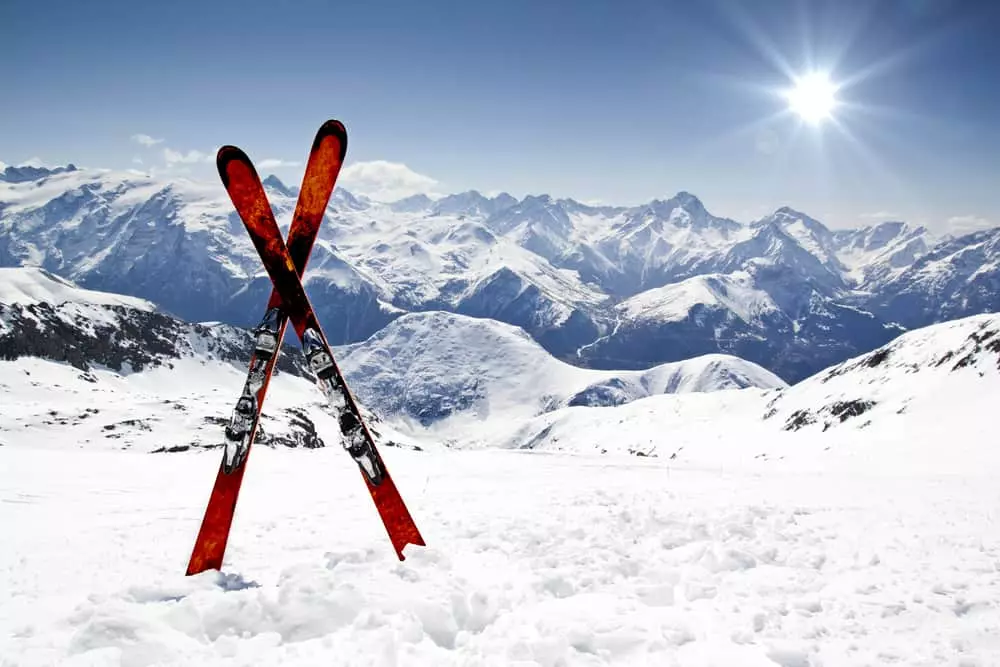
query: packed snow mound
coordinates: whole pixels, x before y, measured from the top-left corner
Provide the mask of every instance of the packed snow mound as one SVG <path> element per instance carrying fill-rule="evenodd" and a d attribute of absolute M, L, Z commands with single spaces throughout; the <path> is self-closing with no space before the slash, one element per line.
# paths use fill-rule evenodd
<path fill-rule="evenodd" d="M 698 392 L 749 387 L 779 387 L 785 384 L 768 370 L 735 357 L 715 354 L 691 360 L 663 365 L 644 371 L 600 371 L 580 368 L 555 359 L 521 329 L 498 322 L 437 311 L 407 315 L 399 318 L 365 342 L 345 349 L 341 364 L 350 383 L 361 399 L 385 415 L 413 418 L 425 426 L 460 413 L 477 421 L 527 417 L 568 405 L 617 405 L 656 393 Z"/>
<path fill-rule="evenodd" d="M 106 292 L 84 289 L 70 281 L 37 267 L 20 267 L 18 268 L 0 268 L 0 304 L 18 304 L 27 305 L 41 303 L 56 305 L 68 302 L 101 306 L 119 306 L 152 312 L 156 307 L 150 302 L 142 299 Z"/>
<path fill-rule="evenodd" d="M 937 324 L 903 334 L 885 346 L 837 365 L 784 391 L 769 403 L 766 418 L 780 423 L 785 430 L 814 429 L 863 429 L 871 427 L 891 428 L 910 421 L 902 416 L 910 412 L 940 416 L 944 423 L 974 418 L 977 410 L 989 415 L 994 408 L 990 407 L 1000 389 L 1000 314 L 988 314 Z"/>

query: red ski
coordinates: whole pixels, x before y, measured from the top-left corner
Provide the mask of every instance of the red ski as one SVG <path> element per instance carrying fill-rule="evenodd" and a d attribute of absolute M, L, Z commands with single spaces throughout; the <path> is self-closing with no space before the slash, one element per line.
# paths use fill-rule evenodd
<path fill-rule="evenodd" d="M 357 463 L 399 559 L 404 560 L 403 550 L 407 544 L 424 545 L 424 541 L 390 475 L 329 347 L 276 222 L 259 177 L 249 158 L 238 147 L 226 146 L 218 151 L 217 165 L 224 185 L 245 225 L 281 300 L 281 308 L 293 325 L 302 343 L 303 350 L 321 390 L 339 414 L 339 424 L 345 448 Z"/>
<path fill-rule="evenodd" d="M 187 576 L 211 569 L 221 569 L 249 452 L 255 436 L 269 383 L 277 359 L 288 318 L 281 309 L 281 298 L 276 290 L 272 290 L 263 319 L 255 331 L 255 347 L 244 388 L 225 433 L 225 451 L 187 570 Z M 329 120 L 318 130 L 312 146 L 288 237 L 288 251 L 297 276 L 304 271 L 345 155 L 347 146 L 346 130 L 339 121 Z"/>

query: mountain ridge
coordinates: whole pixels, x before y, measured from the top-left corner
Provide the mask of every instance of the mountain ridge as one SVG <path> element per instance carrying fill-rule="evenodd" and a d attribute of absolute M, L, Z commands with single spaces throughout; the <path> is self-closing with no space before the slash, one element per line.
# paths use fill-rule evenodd
<path fill-rule="evenodd" d="M 385 204 L 336 188 L 305 281 L 321 320 L 337 345 L 362 341 L 404 313 L 439 310 L 499 320 L 522 328 L 557 358 L 593 368 L 648 366 L 685 359 L 692 351 L 729 353 L 731 340 L 757 340 L 740 354 L 794 382 L 830 364 L 885 343 L 906 327 L 931 322 L 948 302 L 948 318 L 1000 307 L 998 244 L 958 239 L 938 239 L 924 228 L 889 222 L 857 230 L 831 230 L 819 221 L 787 206 L 749 224 L 714 216 L 696 196 L 687 192 L 634 207 L 589 206 L 573 200 L 534 194 L 518 200 L 504 193 L 489 197 L 475 191 L 435 198 L 417 196 Z M 105 170 L 48 168 L 35 181 L 0 181 L 0 266 L 36 265 L 89 287 L 146 298 L 188 320 L 219 320 L 242 326 L 250 324 L 271 287 L 220 185 Z M 751 332 L 739 316 L 748 305 L 726 298 L 694 303 L 689 317 L 678 320 L 624 319 L 620 305 L 634 298 L 652 300 L 663 289 L 700 276 L 730 276 L 720 284 L 745 286 L 747 294 L 763 293 L 776 308 L 775 316 Z M 296 190 L 268 175 L 270 197 L 280 223 L 286 230 Z M 910 315 L 914 302 L 922 315 Z M 823 350 L 812 360 L 808 350 Z"/>

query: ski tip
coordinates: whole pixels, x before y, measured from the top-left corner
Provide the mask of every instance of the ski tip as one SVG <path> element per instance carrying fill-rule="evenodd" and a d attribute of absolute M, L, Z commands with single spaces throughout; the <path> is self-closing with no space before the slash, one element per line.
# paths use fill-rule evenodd
<path fill-rule="evenodd" d="M 229 145 L 225 145 L 218 150 L 216 161 L 218 170 L 224 186 L 228 188 L 229 184 L 228 165 L 234 161 L 243 163 L 256 173 L 251 161 L 244 151 L 237 147 Z"/>
<path fill-rule="evenodd" d="M 347 132 L 345 127 L 341 121 L 334 119 L 330 119 L 323 123 L 317 132 L 311 151 L 316 151 L 324 139 L 331 137 L 335 138 L 339 143 L 340 152 L 339 156 L 341 163 L 346 155 L 347 145 Z"/>

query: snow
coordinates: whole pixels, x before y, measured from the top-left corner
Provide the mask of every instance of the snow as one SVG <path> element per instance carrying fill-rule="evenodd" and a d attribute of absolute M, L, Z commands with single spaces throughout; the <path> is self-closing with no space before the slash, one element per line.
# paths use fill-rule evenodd
<path fill-rule="evenodd" d="M 340 364 L 360 399 L 388 419 L 417 419 L 427 425 L 441 421 L 434 429 L 469 446 L 483 438 L 483 431 L 490 431 L 516 419 L 531 417 L 583 399 L 586 391 L 605 387 L 620 403 L 656 393 L 709 392 L 750 386 L 768 388 L 785 386 L 784 382 L 765 369 L 736 357 L 718 354 L 665 364 L 643 371 L 605 371 L 580 368 L 555 359 L 521 329 L 491 320 L 467 317 L 439 311 L 404 315 L 364 342 L 339 352 Z"/>
<path fill-rule="evenodd" d="M 147 311 L 154 310 L 155 306 L 146 300 L 109 293 L 83 289 L 68 281 L 37 267 L 25 267 L 21 268 L 0 268 L 0 303 L 28 305 L 40 303 L 48 303 L 54 305 L 70 302 L 92 305 L 128 307 Z"/>
<path fill-rule="evenodd" d="M 243 382 L 243 367 L 215 360 L 200 338 L 179 358 L 140 372 L 77 368 L 33 357 L 0 362 L 0 525 L 12 527 L 0 555 L 0 665 L 480 665 L 782 665 L 1000 665 L 1000 540 L 994 526 L 1000 458 L 992 417 L 1000 380 L 1000 315 L 978 316 L 913 332 L 790 388 L 754 364 L 717 354 L 642 371 L 590 371 L 558 362 L 516 327 L 436 311 L 402 316 L 369 340 L 337 351 L 363 406 L 379 413 L 384 457 L 428 544 L 397 561 L 354 464 L 337 446 L 337 426 L 308 380 L 281 373 L 273 379 L 263 422 L 265 433 L 289 433 L 291 408 L 302 408 L 327 448 L 254 447 L 222 573 L 182 576 L 220 458 L 221 429 Z M 603 291 L 570 269 L 518 245 L 544 241 L 556 255 L 590 245 L 602 270 L 623 269 L 634 258 L 642 273 L 664 262 L 723 253 L 748 230 L 709 216 L 690 195 L 637 210 L 583 208 L 568 200 L 533 199 L 548 217 L 519 221 L 506 237 L 496 220 L 391 208 L 339 192 L 308 276 L 354 289 L 367 282 L 386 304 L 458 303 L 495 278 L 520 294 L 542 288 L 540 319 L 556 324 L 578 305 L 612 311 Z M 123 223 L 108 238 L 123 239 L 155 223 L 208 235 L 198 242 L 234 276 L 258 271 L 245 241 L 233 242 L 229 209 L 218 187 L 91 171 L 56 173 L 32 183 L 0 183 L 6 226 L 17 227 L 24 250 L 39 260 L 78 253 L 66 274 L 96 267 L 94 258 L 116 245 L 88 246 L 95 226 Z M 685 317 L 697 303 L 726 309 L 748 323 L 776 308 L 748 273 L 706 274 L 633 295 L 614 314 L 663 322 Z M 150 310 L 147 301 L 81 290 L 37 268 L 0 272 L 0 303 L 60 303 L 66 326 L 91 327 L 108 305 Z M 802 244 L 829 242 L 821 229 L 800 216 L 784 228 Z M 613 389 L 624 405 L 592 408 L 574 401 L 593 389 Z M 427 425 L 414 423 L 412 406 L 440 411 Z M 572 224 L 565 237 L 553 231 L 563 211 Z M 957 255 L 920 271 L 938 276 Z M 274 207 L 287 218 L 292 201 L 278 196 Z M 46 234 L 77 230 L 56 244 Z"/>
<path fill-rule="evenodd" d="M 396 561 L 353 465 L 341 451 L 254 451 L 248 471 L 223 574 L 181 576 L 217 465 L 217 454 L 152 456 L 118 452 L 36 451 L 0 448 L 0 521 L 23 528 L 0 548 L 0 575 L 8 595 L 0 608 L 0 652 L 9 664 L 166 665 L 269 665 L 666 664 L 681 665 L 995 664 L 1000 541 L 992 528 L 996 489 L 991 476 L 905 477 L 782 470 L 775 467 L 697 469 L 663 461 L 513 452 L 386 452 L 386 459 L 429 545 L 408 549 L 405 563 Z"/>
<path fill-rule="evenodd" d="M 519 201 L 504 193 L 490 199 L 474 192 L 384 204 L 336 188 L 305 281 L 318 303 L 322 322 L 338 341 L 356 342 L 375 332 L 397 313 L 441 309 L 502 320 L 520 326 L 562 358 L 582 349 L 581 359 L 595 366 L 634 365 L 673 360 L 668 343 L 679 335 L 692 338 L 692 350 L 726 351 L 729 341 L 766 337 L 770 342 L 743 353 L 791 379 L 818 370 L 825 361 L 793 363 L 800 345 L 807 341 L 828 350 L 825 360 L 840 359 L 868 342 L 833 320 L 830 336 L 820 327 L 804 326 L 799 337 L 790 335 L 787 324 L 802 317 L 797 306 L 818 289 L 836 321 L 842 301 L 913 327 L 885 300 L 899 287 L 893 282 L 929 250 L 921 234 L 875 253 L 888 227 L 850 234 L 832 233 L 810 217 L 784 208 L 759 223 L 745 224 L 714 216 L 689 192 L 634 207 L 587 206 L 573 200 L 533 194 Z M 0 179 L 0 229 L 7 263 L 31 263 L 87 285 L 137 295 L 191 320 L 214 319 L 245 325 L 248 297 L 266 285 L 257 256 L 217 178 L 198 182 L 182 178 L 86 168 L 69 171 L 28 171 L 9 182 Z M 951 272 L 976 280 L 935 280 L 915 274 L 915 283 L 933 299 L 932 307 L 952 300 L 957 315 L 986 310 L 974 293 L 1000 264 L 989 259 L 996 249 L 983 247 L 985 260 L 958 254 L 941 258 L 947 266 L 975 263 L 970 271 Z M 282 229 L 287 229 L 294 206 L 291 188 L 268 191 Z M 735 306 L 733 314 L 712 312 L 713 327 L 683 320 L 699 304 L 718 312 Z M 775 316 L 761 319 L 755 332 L 747 332 L 742 319 L 777 308 Z M 707 283 L 682 282 L 694 278 L 732 284 L 732 299 Z M 783 264 L 784 271 L 759 270 L 761 259 Z M 184 299 L 186 291 L 198 291 L 199 299 Z M 622 314 L 640 312 L 637 322 Z"/>
<path fill-rule="evenodd" d="M 616 307 L 625 318 L 651 320 L 664 322 L 679 321 L 687 318 L 692 308 L 700 304 L 724 308 L 750 325 L 764 312 L 777 312 L 778 308 L 767 293 L 754 287 L 752 277 L 746 272 L 740 271 L 727 275 L 710 275 L 698 276 L 658 288 L 648 290 L 626 300 Z"/>
<path fill-rule="evenodd" d="M 38 449 L 102 451 L 132 450 L 145 453 L 178 447 L 207 447 L 221 444 L 220 418 L 226 421 L 245 379 L 245 369 L 220 361 L 207 361 L 203 357 L 177 359 L 164 366 L 137 373 L 125 371 L 121 374 L 99 368 L 85 373 L 69 365 L 28 357 L 1 363 L 0 392 L 4 407 L 0 422 L 0 445 Z M 287 409 L 304 406 L 312 420 L 329 430 L 336 427 L 334 419 L 321 408 L 321 398 L 308 380 L 279 372 L 273 379 L 267 409 L 261 423 L 266 433 L 287 433 Z"/>
<path fill-rule="evenodd" d="M 182 576 L 220 458 L 219 449 L 153 455 L 150 446 L 219 440 L 218 428 L 203 418 L 226 414 L 243 376 L 239 367 L 193 358 L 125 377 L 97 369 L 90 381 L 68 366 L 29 357 L 0 364 L 0 524 L 15 527 L 15 538 L 0 544 L 0 656 L 11 665 L 301 665 L 324 664 L 399 665 L 781 665 L 989 665 L 1000 661 L 995 629 L 1000 621 L 1000 539 L 993 528 L 1000 453 L 992 444 L 991 404 L 1000 376 L 1000 316 L 981 316 L 907 333 L 881 350 L 850 360 L 794 387 L 649 396 L 618 407 L 569 407 L 524 420 L 509 406 L 505 433 L 502 412 L 483 425 L 501 448 L 465 450 L 441 447 L 440 432 L 409 435 L 422 451 L 385 447 L 383 455 L 429 546 L 407 548 L 405 562 L 397 562 L 353 462 L 335 446 L 316 450 L 254 447 L 222 573 Z M 785 431 L 785 415 L 805 408 L 821 412 L 826 401 L 869 397 L 909 403 L 910 409 L 861 415 L 823 430 L 816 424 Z M 267 414 L 302 401 L 323 435 L 336 432 L 306 380 L 279 374 L 269 394 Z M 103 426 L 142 419 L 153 428 L 127 430 L 121 439 L 102 438 Z M 378 427 L 396 439 L 390 423 Z"/>
<path fill-rule="evenodd" d="M 875 281 L 886 282 L 892 280 L 908 268 L 939 239 L 922 227 L 913 228 L 905 223 L 891 221 L 858 230 L 840 230 L 836 233 L 838 258 L 847 269 L 852 281 L 859 286 Z"/>

